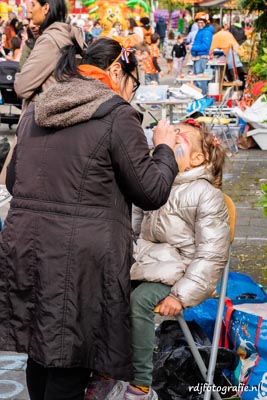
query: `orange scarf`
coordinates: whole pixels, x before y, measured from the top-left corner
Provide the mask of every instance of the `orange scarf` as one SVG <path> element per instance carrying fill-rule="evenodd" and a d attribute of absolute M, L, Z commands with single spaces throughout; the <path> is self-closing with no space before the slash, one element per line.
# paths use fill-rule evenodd
<path fill-rule="evenodd" d="M 94 66 L 86 64 L 81 64 L 83 65 L 79 65 L 78 70 L 83 76 L 87 76 L 92 78 L 97 79 L 102 82 L 114 91 L 119 94 L 120 94 L 119 89 L 115 83 L 104 70 Z"/>

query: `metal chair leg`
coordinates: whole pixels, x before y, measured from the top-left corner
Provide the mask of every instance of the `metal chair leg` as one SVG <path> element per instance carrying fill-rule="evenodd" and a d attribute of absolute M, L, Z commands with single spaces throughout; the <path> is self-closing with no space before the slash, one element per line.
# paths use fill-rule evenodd
<path fill-rule="evenodd" d="M 187 324 L 185 320 L 184 321 L 183 313 L 181 313 L 176 317 L 180 325 L 182 331 L 186 339 L 194 358 L 198 366 L 202 376 L 205 381 L 206 381 L 207 377 L 207 373 L 208 371 L 206 366 L 194 341 L 194 340 Z M 215 400 L 221 400 L 221 397 L 218 392 L 214 391 L 213 390 L 212 395 Z M 208 392 L 211 396 L 211 391 L 209 386 L 205 392 L 205 393 Z M 215 362 L 216 364 L 216 359 Z"/>
<path fill-rule="evenodd" d="M 226 293 L 228 277 L 229 273 L 230 263 L 230 259 L 228 256 L 228 261 L 223 272 L 221 284 L 219 301 L 217 311 L 215 324 L 213 337 L 212 342 L 212 346 L 209 363 L 206 380 L 209 386 L 213 384 L 213 383 L 216 364 L 218 351 L 218 347 L 220 338 L 221 327 L 223 316 L 224 308 L 224 304 Z M 204 396 L 204 400 L 210 400 L 211 395 L 211 391 L 205 391 Z"/>
<path fill-rule="evenodd" d="M 223 317 L 225 296 L 226 296 L 227 283 L 228 279 L 230 264 L 230 257 L 228 257 L 228 261 L 223 272 L 221 284 L 220 293 L 213 336 L 212 343 L 211 351 L 208 368 L 207 368 L 195 343 L 193 337 L 185 320 L 182 312 L 176 317 L 180 325 L 182 331 L 187 341 L 194 358 L 198 366 L 200 371 L 203 378 L 207 384 L 207 387 L 204 393 L 204 400 L 210 400 L 212 394 L 214 399 L 221 400 L 221 396 L 219 394 L 216 390 L 212 390 L 214 384 L 213 384 L 217 358 L 219 341 L 220 339 L 221 325 Z"/>

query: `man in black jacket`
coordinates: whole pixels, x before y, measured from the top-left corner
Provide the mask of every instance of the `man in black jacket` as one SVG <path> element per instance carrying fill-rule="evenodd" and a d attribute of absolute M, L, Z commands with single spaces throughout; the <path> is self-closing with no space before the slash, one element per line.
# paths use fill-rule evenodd
<path fill-rule="evenodd" d="M 230 26 L 229 31 L 231 32 L 238 43 L 240 45 L 247 39 L 246 36 L 244 29 L 240 22 L 240 18 L 239 16 L 235 16 L 233 19 L 234 24 L 233 24 Z"/>

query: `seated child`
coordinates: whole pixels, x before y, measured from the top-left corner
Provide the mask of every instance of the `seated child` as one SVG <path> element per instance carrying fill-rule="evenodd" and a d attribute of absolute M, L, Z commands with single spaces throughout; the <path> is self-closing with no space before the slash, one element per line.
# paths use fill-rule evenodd
<path fill-rule="evenodd" d="M 153 368 L 152 359 L 155 335 L 154 324 L 154 307 L 160 303 L 159 315 L 170 316 L 177 315 L 181 310 L 197 305 L 212 295 L 220 278 L 227 261 L 230 242 L 230 231 L 228 219 L 228 213 L 220 187 L 222 182 L 222 169 L 225 158 L 225 151 L 218 142 L 216 137 L 208 132 L 204 124 L 195 126 L 187 123 L 177 124 L 178 131 L 175 151 L 179 172 L 175 180 L 167 203 L 158 210 L 154 211 L 144 212 L 141 227 L 134 215 L 134 230 L 139 229 L 140 233 L 135 252 L 135 261 L 131 270 L 131 280 L 136 281 L 143 281 L 133 291 L 131 297 L 131 310 L 134 377 L 123 396 L 123 400 L 157 400 L 157 394 L 151 389 Z"/>

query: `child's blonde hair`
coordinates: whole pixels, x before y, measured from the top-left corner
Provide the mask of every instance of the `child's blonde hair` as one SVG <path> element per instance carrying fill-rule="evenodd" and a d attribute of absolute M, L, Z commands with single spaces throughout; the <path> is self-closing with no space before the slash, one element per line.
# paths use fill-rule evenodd
<path fill-rule="evenodd" d="M 215 134 L 210 131 L 205 123 L 196 123 L 192 124 L 188 122 L 184 124 L 188 127 L 188 124 L 191 125 L 192 131 L 196 135 L 192 135 L 191 139 L 193 150 L 200 151 L 202 152 L 205 158 L 204 165 L 210 166 L 208 167 L 214 177 L 213 185 L 218 188 L 222 185 L 223 168 L 226 158 L 226 151 L 224 147 L 220 144 Z"/>

